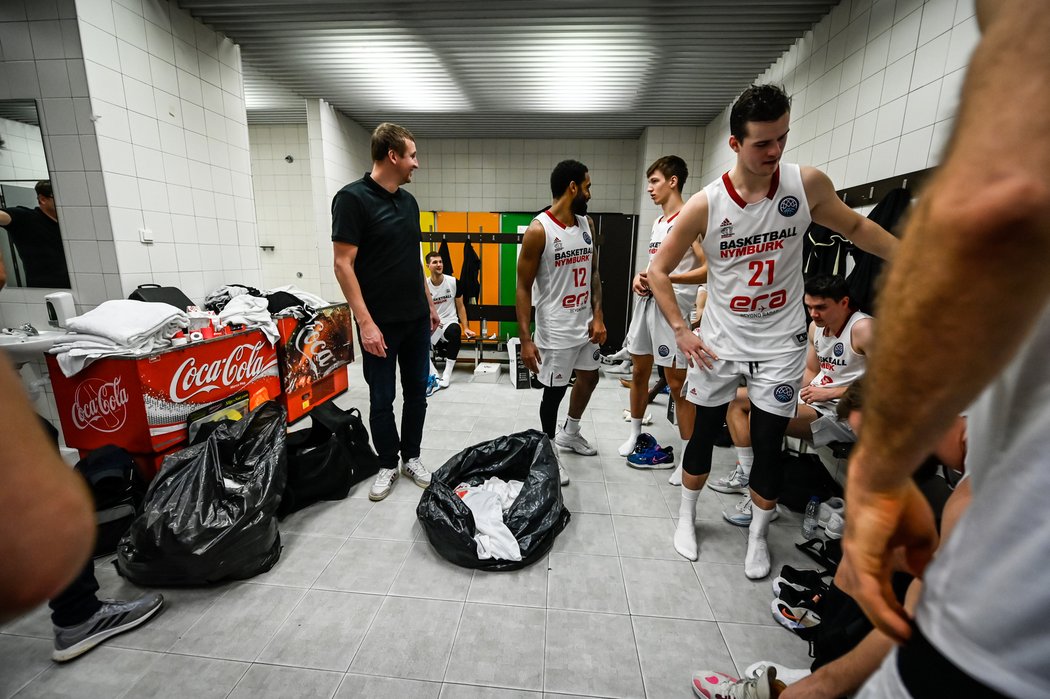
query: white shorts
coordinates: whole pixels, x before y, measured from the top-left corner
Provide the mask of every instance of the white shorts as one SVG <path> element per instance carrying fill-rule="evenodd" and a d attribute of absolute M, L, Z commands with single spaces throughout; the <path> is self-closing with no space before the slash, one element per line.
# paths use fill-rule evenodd
<path fill-rule="evenodd" d="M 627 348 L 632 355 L 653 355 L 655 365 L 666 367 L 676 366 L 681 368 L 686 366 L 686 357 L 678 348 L 673 331 L 664 317 L 655 300 L 650 296 L 640 296 L 634 294 L 632 319 L 627 336 Z"/>
<path fill-rule="evenodd" d="M 839 420 L 836 416 L 828 415 L 821 415 L 809 425 L 812 433 L 814 446 L 819 447 L 824 446 L 832 442 L 846 442 L 851 443 L 857 441 L 857 437 L 848 422 Z"/>
<path fill-rule="evenodd" d="M 596 371 L 600 363 L 600 346 L 589 341 L 575 347 L 562 349 L 550 349 L 538 347 L 541 361 L 538 377 L 541 384 L 552 387 L 568 385 L 573 369 L 588 371 Z"/>
<path fill-rule="evenodd" d="M 742 377 L 746 381 L 749 398 L 753 405 L 767 412 L 790 418 L 796 415 L 797 398 L 803 379 L 806 357 L 806 347 L 801 347 L 797 351 L 789 352 L 775 358 L 755 362 L 724 360 L 713 361 L 713 369 L 708 369 L 702 365 L 689 367 L 683 391 L 687 399 L 694 404 L 706 407 L 714 407 L 728 403 L 734 399 Z"/>
<path fill-rule="evenodd" d="M 902 682 L 897 666 L 898 647 L 894 647 L 892 651 L 887 655 L 880 666 L 855 695 L 856 699 L 911 699 L 911 695 Z"/>

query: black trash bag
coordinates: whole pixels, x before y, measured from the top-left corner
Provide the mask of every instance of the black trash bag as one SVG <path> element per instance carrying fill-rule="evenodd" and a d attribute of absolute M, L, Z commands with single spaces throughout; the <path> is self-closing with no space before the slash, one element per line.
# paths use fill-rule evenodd
<path fill-rule="evenodd" d="M 345 499 L 353 485 L 375 475 L 380 467 L 378 458 L 370 447 L 368 435 L 359 411 L 355 407 L 345 411 L 329 401 L 314 408 L 310 414 L 312 427 L 291 433 L 287 437 L 288 471 L 287 483 L 277 515 L 281 518 L 319 501 Z"/>
<path fill-rule="evenodd" d="M 205 442 L 181 450 L 165 458 L 160 472 L 151 483 L 141 512 L 119 544 L 116 563 L 119 573 L 140 586 L 198 585 L 248 578 L 268 570 L 279 560 L 281 546 L 275 516 L 286 481 L 287 460 L 285 447 L 286 411 L 272 400 L 247 415 L 242 421 L 222 421 Z"/>
<path fill-rule="evenodd" d="M 549 551 L 557 535 L 565 528 L 571 516 L 562 501 L 558 462 L 549 439 L 541 431 L 529 430 L 471 446 L 454 456 L 433 474 L 430 486 L 424 491 L 417 508 L 417 516 L 431 544 L 441 556 L 460 566 L 495 571 L 516 570 L 533 563 Z M 453 489 L 462 482 L 482 482 L 497 475 L 501 479 L 523 481 L 523 486 L 519 495 L 504 517 L 504 521 L 517 540 L 522 554 L 522 561 L 509 561 L 496 559 L 480 560 L 477 555 L 475 522 L 471 512 Z"/>

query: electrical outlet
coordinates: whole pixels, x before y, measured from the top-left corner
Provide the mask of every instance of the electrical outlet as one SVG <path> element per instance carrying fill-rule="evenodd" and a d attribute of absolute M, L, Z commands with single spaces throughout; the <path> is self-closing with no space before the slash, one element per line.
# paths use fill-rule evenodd
<path fill-rule="evenodd" d="M 147 228 L 138 229 L 140 240 L 143 244 L 150 244 L 154 242 L 153 232 Z"/>

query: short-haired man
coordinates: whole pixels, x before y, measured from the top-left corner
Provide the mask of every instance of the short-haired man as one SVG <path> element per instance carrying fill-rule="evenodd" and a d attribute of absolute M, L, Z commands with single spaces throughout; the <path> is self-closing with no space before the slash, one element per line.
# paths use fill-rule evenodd
<path fill-rule="evenodd" d="M 629 437 L 619 449 L 619 455 L 628 457 L 635 451 L 647 405 L 649 380 L 654 362 L 663 369 L 675 407 L 680 436 L 685 443 L 692 434 L 695 410 L 693 404 L 683 398 L 681 392 L 686 374 L 686 358 L 677 348 L 673 331 L 652 299 L 648 283 L 648 265 L 671 229 L 684 203 L 682 192 L 688 173 L 686 162 L 678 156 L 670 155 L 657 159 L 646 171 L 648 192 L 653 202 L 662 209 L 662 215 L 654 222 L 649 244 L 646 269 L 635 276 L 632 285 L 635 296 L 631 322 L 627 336 L 627 346 L 633 366 L 630 389 L 630 405 L 631 429 Z M 703 255 L 699 242 L 694 242 L 670 277 L 681 315 L 687 323 L 696 299 L 698 285 L 707 278 Z M 636 468 L 672 468 L 675 464 L 646 458 L 632 459 L 628 464 Z"/>
<path fill-rule="evenodd" d="M 539 379 L 544 388 L 539 411 L 543 430 L 556 445 L 583 455 L 595 455 L 598 451 L 580 434 L 580 420 L 599 378 L 600 346 L 607 338 L 602 313 L 597 249 L 594 244 L 592 223 L 586 215 L 590 193 L 591 179 L 586 166 L 574 159 L 557 163 L 551 174 L 552 206 L 534 218 L 524 233 L 517 268 L 516 307 L 523 362 Z M 565 423 L 555 432 L 558 410 L 574 370 L 576 375 Z M 532 303 L 535 307 L 536 333 L 530 333 Z M 567 471 L 560 465 L 561 484 L 570 482 Z"/>
<path fill-rule="evenodd" d="M 356 319 L 362 351 L 363 374 L 370 393 L 370 426 L 381 467 L 368 495 L 373 502 L 386 498 L 398 476 L 399 453 L 401 460 L 401 472 L 423 488 L 432 478 L 419 459 L 426 408 L 426 395 L 431 333 L 441 324 L 419 266 L 419 247 L 422 238 L 418 205 L 414 197 L 400 186 L 409 183 L 418 164 L 416 145 L 412 133 L 396 124 L 382 123 L 374 131 L 371 138 L 372 170 L 360 179 L 347 185 L 335 195 L 332 206 L 335 275 Z M 394 420 L 395 364 L 400 366 L 403 401 L 400 437 Z"/>
<path fill-rule="evenodd" d="M 786 430 L 788 436 L 804 439 L 819 447 L 832 442 L 853 442 L 857 439 L 848 423 L 838 418 L 835 407 L 850 385 L 864 375 L 867 361 L 867 352 L 874 329 L 874 320 L 868 315 L 852 308 L 847 282 L 840 275 L 820 275 L 805 282 L 804 303 L 813 322 L 810 328 L 805 372 L 796 415 L 788 423 Z M 727 420 L 737 454 L 737 466 L 729 476 L 708 481 L 708 487 L 719 492 L 746 494 L 754 456 L 751 446 L 750 420 L 751 404 L 747 398 L 737 397 L 729 406 Z M 741 511 L 725 516 L 734 524 L 749 525 L 750 508 Z"/>
<path fill-rule="evenodd" d="M 683 486 L 679 522 L 673 539 L 677 552 L 696 561 L 695 501 L 710 471 L 713 447 L 741 378 L 747 380 L 751 412 L 751 431 L 755 460 L 750 482 L 754 510 L 743 571 L 751 579 L 766 577 L 771 567 L 766 536 L 784 480 L 779 464 L 780 447 L 788 421 L 794 416 L 805 367 L 807 332 L 801 305 L 803 299 L 802 242 L 811 220 L 844 235 L 861 248 L 886 259 L 891 255 L 897 240 L 878 225 L 850 209 L 837 197 L 830 179 L 818 169 L 780 162 L 789 131 L 790 101 L 783 89 L 772 85 L 750 86 L 731 108 L 729 146 L 738 154 L 734 168 L 689 199 L 650 267 L 649 284 L 662 311 L 674 330 L 679 347 L 691 362 L 686 387 L 688 399 L 698 405 L 694 431 L 683 458 Z M 698 335 L 681 318 L 669 275 L 699 236 L 708 263 L 708 299 Z"/>
<path fill-rule="evenodd" d="M 0 210 L 0 226 L 6 229 L 11 243 L 21 260 L 26 276 L 23 284 L 28 287 L 67 288 L 71 287 L 57 215 L 51 182 L 43 179 L 35 184 L 38 206 L 34 209 L 18 206 Z"/>
<path fill-rule="evenodd" d="M 432 346 L 441 348 L 446 359 L 443 375 L 437 380 L 440 388 L 447 388 L 450 383 L 453 370 L 461 348 L 461 333 L 472 339 L 476 334 L 467 326 L 466 313 L 462 295 L 455 277 L 443 274 L 443 261 L 439 252 L 433 251 L 426 254 L 425 259 L 430 275 L 427 280 L 429 292 L 440 319 L 440 325 L 431 335 Z"/>

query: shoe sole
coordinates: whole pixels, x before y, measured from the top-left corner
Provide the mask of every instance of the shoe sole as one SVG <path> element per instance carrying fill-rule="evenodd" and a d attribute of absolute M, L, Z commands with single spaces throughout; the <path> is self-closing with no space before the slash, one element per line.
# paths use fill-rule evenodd
<path fill-rule="evenodd" d="M 378 502 L 383 500 L 389 496 L 395 483 L 398 481 L 398 475 L 395 475 L 384 493 L 376 494 L 370 490 L 369 495 L 369 500 L 373 502 Z"/>
<path fill-rule="evenodd" d="M 673 462 L 654 464 L 639 464 L 628 461 L 627 462 L 628 467 L 639 470 L 666 470 L 675 468 L 676 466 Z"/>
<path fill-rule="evenodd" d="M 67 662 L 86 653 L 112 637 L 134 629 L 148 621 L 164 607 L 163 601 L 138 619 L 120 626 L 109 629 L 62 650 L 53 650 L 51 658 L 57 663 Z"/>
<path fill-rule="evenodd" d="M 422 482 L 415 477 L 414 475 L 405 473 L 404 476 L 409 479 L 414 483 L 421 488 L 425 489 L 430 485 L 430 481 Z"/>
<path fill-rule="evenodd" d="M 597 450 L 592 448 L 592 451 L 582 451 L 578 449 L 573 446 L 565 445 L 559 443 L 555 441 L 556 446 L 563 450 L 570 451 L 577 454 L 587 456 L 592 456 L 597 454 Z"/>
<path fill-rule="evenodd" d="M 745 521 L 741 520 L 735 520 L 728 515 L 723 511 L 723 518 L 728 522 L 736 526 L 741 527 L 749 527 L 753 518 L 749 518 Z M 771 518 L 770 522 L 777 520 L 779 517 L 779 512 Z"/>
<path fill-rule="evenodd" d="M 743 495 L 749 493 L 749 487 L 748 485 L 737 487 L 718 485 L 709 481 L 706 486 L 713 491 L 728 494 L 739 494 Z"/>

